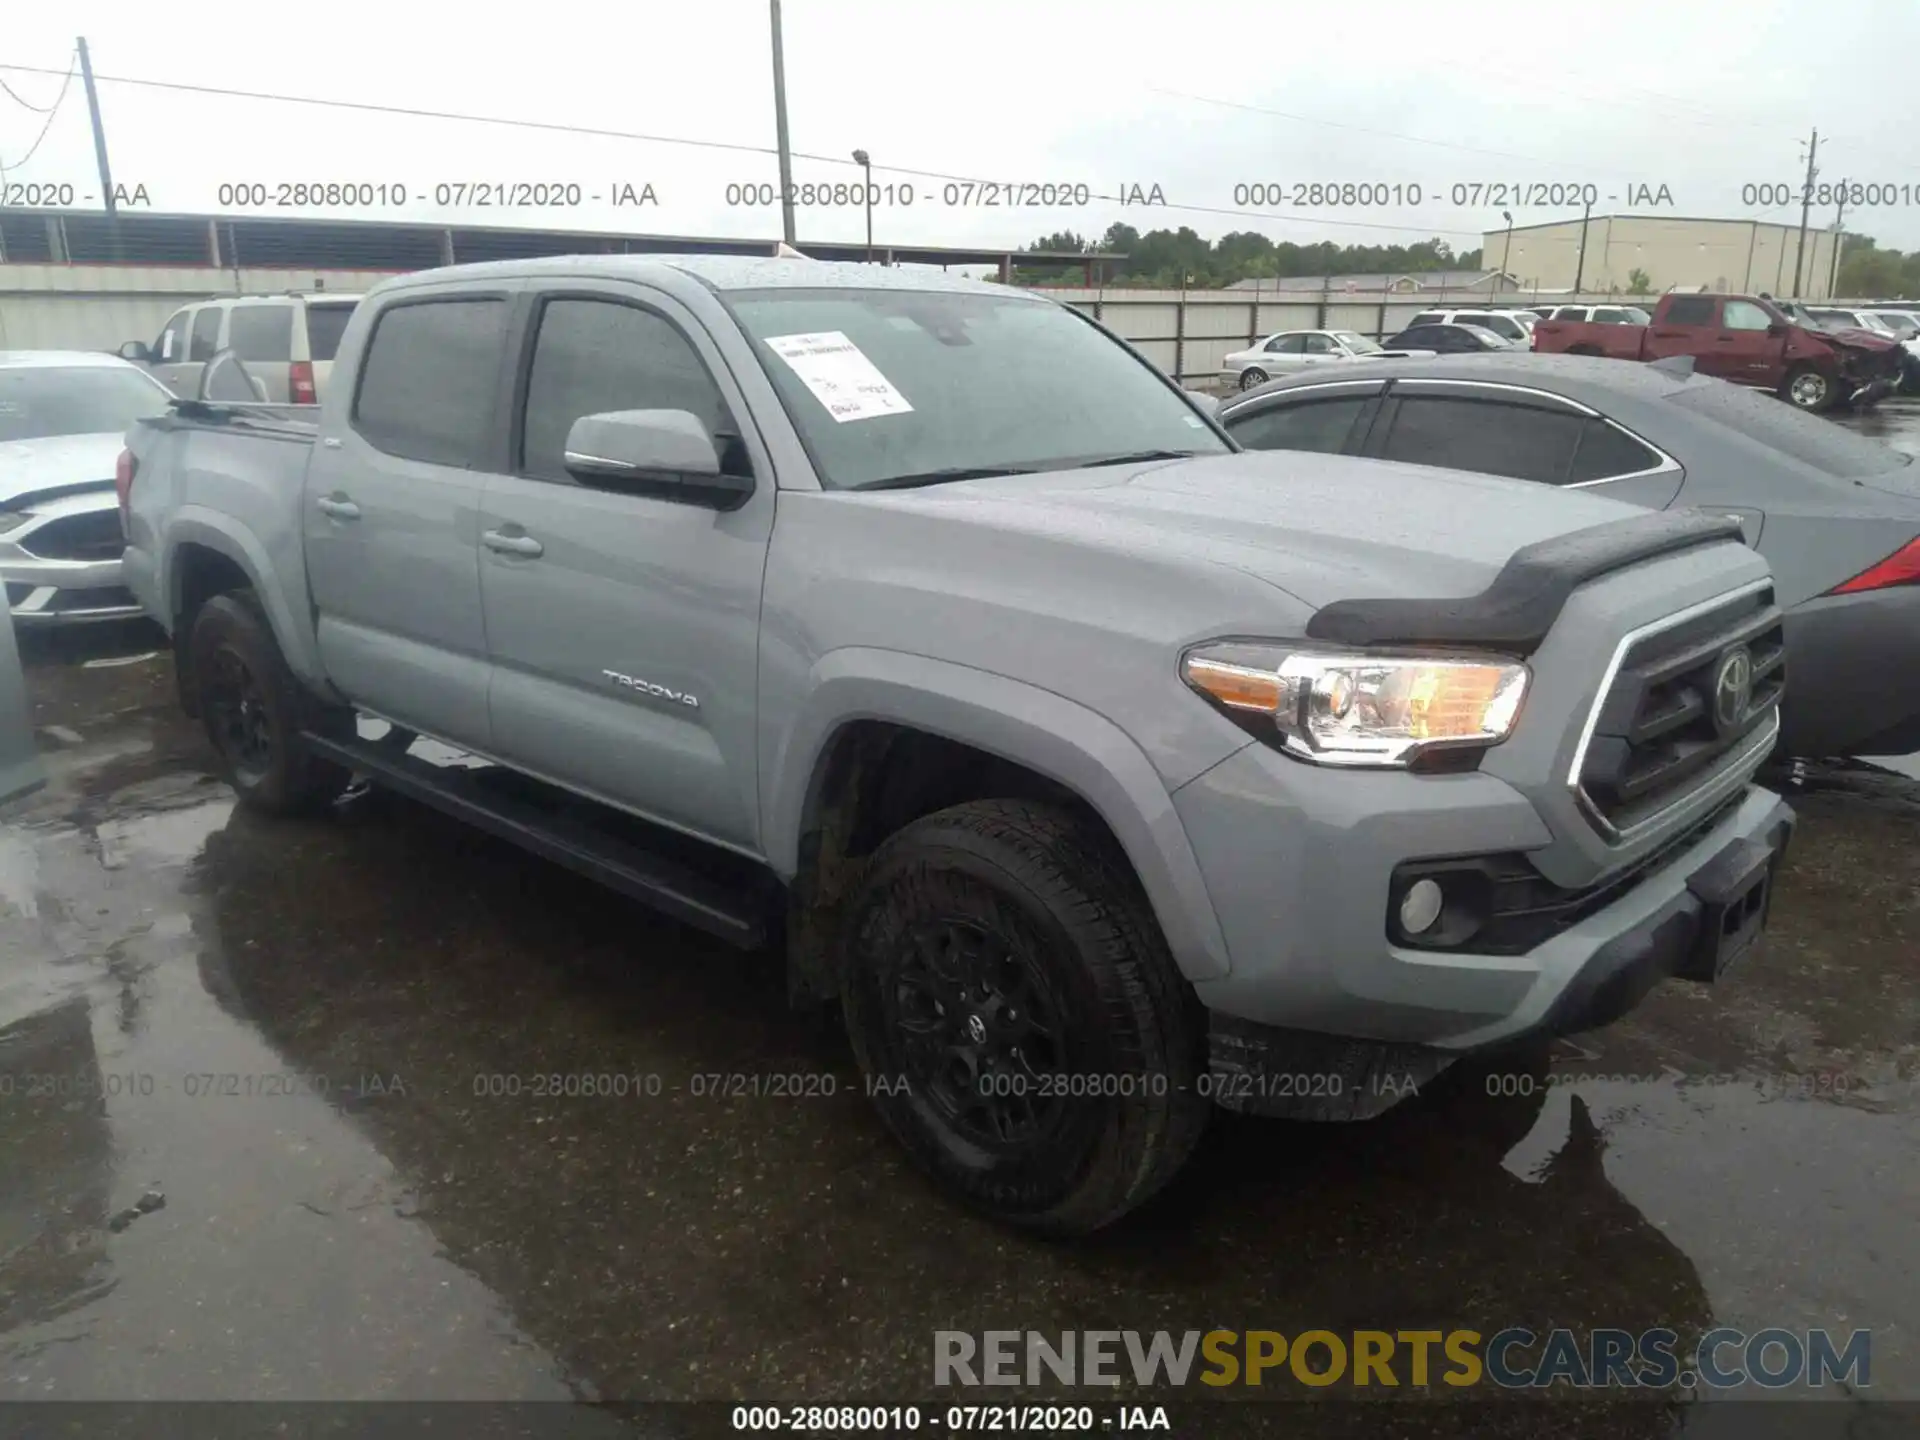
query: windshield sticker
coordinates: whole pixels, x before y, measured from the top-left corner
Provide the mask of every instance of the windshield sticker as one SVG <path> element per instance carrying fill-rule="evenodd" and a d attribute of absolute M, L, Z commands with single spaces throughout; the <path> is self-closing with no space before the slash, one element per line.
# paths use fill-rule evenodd
<path fill-rule="evenodd" d="M 772 337 L 765 342 L 791 369 L 838 423 L 912 411 L 912 407 L 870 360 L 844 333 L 834 331 Z"/>

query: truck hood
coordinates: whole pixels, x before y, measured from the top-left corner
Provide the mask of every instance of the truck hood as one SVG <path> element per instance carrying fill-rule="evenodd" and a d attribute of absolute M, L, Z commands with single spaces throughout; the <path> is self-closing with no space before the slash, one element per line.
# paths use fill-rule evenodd
<path fill-rule="evenodd" d="M 926 510 L 945 519 L 1116 550 L 1232 567 L 1264 580 L 1316 609 L 1340 599 L 1471 595 L 1485 589 L 1516 549 L 1554 536 L 1646 512 L 1622 503 L 1526 482 L 1415 465 L 1290 451 L 1263 451 L 1131 467 L 1121 466 L 960 482 L 921 490 L 876 493 L 862 500 Z"/>
<path fill-rule="evenodd" d="M 0 443 L 0 508 L 19 509 L 48 494 L 71 493 L 93 488 L 112 488 L 117 460 L 125 442 L 119 432 L 60 436 Z"/>

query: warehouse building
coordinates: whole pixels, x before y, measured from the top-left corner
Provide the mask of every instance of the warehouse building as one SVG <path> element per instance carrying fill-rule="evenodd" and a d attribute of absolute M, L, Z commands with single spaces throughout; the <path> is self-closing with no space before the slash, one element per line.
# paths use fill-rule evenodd
<path fill-rule="evenodd" d="M 1636 270 L 1643 273 L 1644 293 L 1655 295 L 1677 287 L 1794 296 L 1796 257 L 1802 255 L 1800 227 L 1761 221 L 1661 216 L 1595 215 L 1588 218 L 1492 230 L 1484 235 L 1483 258 L 1520 279 L 1523 290 L 1633 294 Z M 1831 296 L 1837 268 L 1834 231 L 1810 227 L 1806 233 L 1797 298 L 1818 299 Z"/>

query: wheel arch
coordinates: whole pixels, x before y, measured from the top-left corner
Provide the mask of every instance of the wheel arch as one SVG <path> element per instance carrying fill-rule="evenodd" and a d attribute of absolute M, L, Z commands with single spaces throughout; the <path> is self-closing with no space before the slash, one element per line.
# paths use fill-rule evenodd
<path fill-rule="evenodd" d="M 997 784 L 1027 787 L 1013 795 L 962 794 L 960 798 L 1047 798 L 1082 807 L 1110 833 L 1142 886 L 1178 966 L 1189 980 L 1220 977 L 1229 970 L 1226 946 L 1198 863 L 1164 782 L 1137 744 L 1110 720 L 1070 700 L 1020 681 L 929 658 L 886 651 L 847 649 L 826 655 L 815 665 L 804 704 L 764 765 L 763 840 L 769 864 L 800 893 L 817 899 L 818 871 L 878 840 L 890 815 L 914 818 L 915 803 L 894 801 L 866 789 L 905 744 L 934 761 L 971 756 Z"/>
<path fill-rule="evenodd" d="M 182 508 L 169 527 L 160 584 L 178 661 L 184 662 L 193 616 L 208 598 L 245 586 L 255 591 L 274 637 L 291 672 L 305 684 L 321 689 L 325 683 L 312 642 L 311 626 L 301 624 L 288 604 L 284 588 L 267 580 L 277 572 L 272 558 L 254 535 L 227 516 L 200 507 Z M 183 695 L 190 693 L 182 670 Z"/>

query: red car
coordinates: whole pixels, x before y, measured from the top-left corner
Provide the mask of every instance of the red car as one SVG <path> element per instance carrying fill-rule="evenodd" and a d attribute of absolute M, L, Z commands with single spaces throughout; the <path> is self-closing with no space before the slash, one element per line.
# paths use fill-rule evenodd
<path fill-rule="evenodd" d="M 1843 404 L 1869 405 L 1894 390 L 1902 377 L 1902 352 L 1897 342 L 1863 331 L 1830 331 L 1798 323 L 1768 296 L 1681 293 L 1661 296 L 1648 326 L 1545 320 L 1535 327 L 1532 347 L 1535 352 L 1584 354 L 1645 361 L 1692 355 L 1697 372 L 1776 393 L 1795 407 L 1818 412 Z"/>

